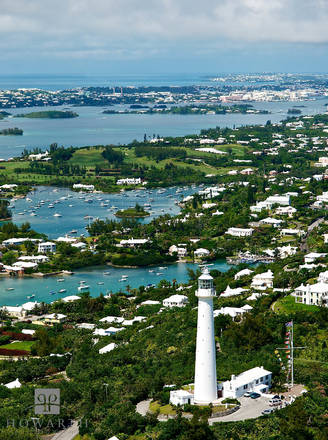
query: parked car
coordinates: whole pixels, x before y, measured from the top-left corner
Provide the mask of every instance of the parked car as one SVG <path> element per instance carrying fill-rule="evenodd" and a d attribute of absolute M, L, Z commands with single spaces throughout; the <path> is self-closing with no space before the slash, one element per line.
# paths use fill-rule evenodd
<path fill-rule="evenodd" d="M 272 406 L 278 406 L 282 404 L 282 400 L 280 399 L 270 399 L 269 401 L 269 405 Z"/>
<path fill-rule="evenodd" d="M 259 398 L 260 397 L 262 396 L 258 393 L 254 392 L 252 394 L 251 392 L 250 398 L 255 399 Z"/>
<path fill-rule="evenodd" d="M 269 409 L 266 409 L 261 412 L 262 415 L 267 415 L 271 414 L 274 410 L 273 408 Z"/>
<path fill-rule="evenodd" d="M 244 393 L 243 397 L 250 397 L 252 393 L 253 392 L 249 392 L 249 391 L 245 393 Z"/>

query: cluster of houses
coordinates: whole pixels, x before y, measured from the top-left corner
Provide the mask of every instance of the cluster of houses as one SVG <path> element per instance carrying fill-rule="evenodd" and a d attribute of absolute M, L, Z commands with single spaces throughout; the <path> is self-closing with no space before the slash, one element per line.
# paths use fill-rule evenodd
<path fill-rule="evenodd" d="M 66 237 L 59 237 L 54 241 L 44 241 L 40 239 L 26 238 L 23 237 L 6 239 L 1 244 L 2 248 L 10 248 L 24 245 L 27 241 L 37 245 L 37 255 L 19 255 L 17 252 L 17 261 L 10 265 L 0 263 L 0 270 L 9 274 L 23 276 L 26 269 L 30 269 L 34 270 L 37 269 L 40 263 L 46 263 L 50 260 L 49 255 L 56 253 L 58 242 L 66 242 L 82 251 L 87 248 L 87 244 L 74 237 L 64 236 Z"/>

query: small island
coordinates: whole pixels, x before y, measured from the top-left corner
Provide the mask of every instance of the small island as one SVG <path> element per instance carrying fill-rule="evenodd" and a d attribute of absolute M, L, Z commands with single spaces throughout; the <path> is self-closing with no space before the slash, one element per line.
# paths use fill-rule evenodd
<path fill-rule="evenodd" d="M 150 213 L 148 212 L 142 207 L 138 204 L 136 204 L 134 208 L 130 208 L 123 210 L 117 211 L 115 214 L 116 217 L 123 218 L 142 218 L 146 217 L 150 215 Z"/>
<path fill-rule="evenodd" d="M 13 136 L 19 135 L 23 135 L 23 130 L 16 127 L 14 128 L 9 128 L 1 130 L 0 131 L 0 135 L 15 135 Z"/>
<path fill-rule="evenodd" d="M 256 109 L 250 104 L 221 105 L 205 104 L 200 106 L 196 105 L 172 106 L 169 108 L 164 104 L 159 104 L 152 107 L 139 105 L 131 105 L 129 110 L 106 110 L 101 113 L 106 114 L 140 114 L 138 113 L 147 114 L 167 114 L 190 115 L 214 115 L 231 113 L 246 114 L 252 113 L 253 114 L 270 114 L 269 110 L 260 110 Z"/>
<path fill-rule="evenodd" d="M 294 107 L 290 109 L 289 108 L 287 114 L 298 115 L 302 114 L 302 111 L 299 109 Z"/>
<path fill-rule="evenodd" d="M 61 111 L 55 110 L 53 111 L 41 111 L 28 113 L 18 114 L 14 117 L 32 118 L 47 119 L 60 119 L 75 118 L 79 116 L 76 112 L 68 111 Z"/>

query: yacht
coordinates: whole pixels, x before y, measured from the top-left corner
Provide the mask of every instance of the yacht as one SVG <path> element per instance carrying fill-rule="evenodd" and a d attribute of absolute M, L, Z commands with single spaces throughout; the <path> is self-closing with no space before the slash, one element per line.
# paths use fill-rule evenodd
<path fill-rule="evenodd" d="M 68 290 L 64 289 L 61 289 L 60 288 L 59 293 L 64 293 Z"/>
<path fill-rule="evenodd" d="M 58 213 L 56 213 L 52 216 L 57 217 L 62 217 L 62 215 Z"/>
<path fill-rule="evenodd" d="M 97 282 L 98 285 L 104 285 L 104 282 Z"/>
<path fill-rule="evenodd" d="M 90 289 L 90 286 L 85 284 L 81 284 L 78 288 L 78 291 L 85 291 Z"/>
<path fill-rule="evenodd" d="M 107 271 L 102 274 L 104 275 L 110 275 L 110 273 L 111 272 Z"/>
<path fill-rule="evenodd" d="M 15 289 L 13 287 L 9 287 L 5 289 L 8 291 L 11 291 Z"/>
<path fill-rule="evenodd" d="M 63 282 L 66 280 L 63 278 L 61 278 L 56 281 L 58 282 Z"/>

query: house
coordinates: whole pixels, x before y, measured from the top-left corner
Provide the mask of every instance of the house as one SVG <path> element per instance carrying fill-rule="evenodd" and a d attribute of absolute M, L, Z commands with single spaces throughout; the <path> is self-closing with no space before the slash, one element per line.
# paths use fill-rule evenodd
<path fill-rule="evenodd" d="M 4 385 L 6 388 L 11 389 L 20 388 L 22 385 L 19 380 L 18 377 L 17 379 Z"/>
<path fill-rule="evenodd" d="M 318 283 L 312 285 L 308 284 L 306 286 L 302 283 L 299 287 L 298 286 L 292 294 L 295 298 L 295 303 L 301 303 L 309 305 L 318 305 L 328 307 L 328 284 L 320 280 Z"/>
<path fill-rule="evenodd" d="M 225 398 L 239 398 L 243 396 L 246 392 L 250 392 L 267 393 L 271 387 L 272 375 L 272 371 L 265 370 L 263 366 L 259 367 L 256 367 L 246 371 L 236 376 L 231 374 L 231 380 L 223 382 L 219 385 L 219 393 Z"/>
<path fill-rule="evenodd" d="M 230 227 L 225 233 L 236 237 L 246 237 L 251 236 L 254 230 L 253 228 L 244 228 Z"/>
<path fill-rule="evenodd" d="M 327 271 L 321 272 L 318 277 L 318 281 L 321 282 L 319 281 L 326 283 L 328 283 L 328 269 Z"/>
<path fill-rule="evenodd" d="M 38 246 L 38 252 L 44 254 L 51 253 L 55 253 L 56 251 L 56 244 L 52 242 L 40 242 Z"/>
<path fill-rule="evenodd" d="M 304 257 L 304 261 L 306 264 L 310 264 L 315 262 L 318 259 L 323 258 L 327 256 L 327 253 L 320 253 L 312 252 L 310 253 L 305 255 Z"/>
<path fill-rule="evenodd" d="M 2 310 L 12 317 L 25 317 L 30 312 L 37 306 L 41 303 L 33 302 L 28 302 L 20 306 L 4 306 L 0 307 L 0 310 Z"/>
<path fill-rule="evenodd" d="M 190 404 L 193 405 L 194 403 L 194 395 L 191 393 L 185 390 L 179 389 L 181 390 L 178 390 L 170 391 L 170 404 L 177 406 L 182 406 L 186 404 Z"/>
<path fill-rule="evenodd" d="M 328 234 L 323 234 L 324 242 L 326 245 L 328 242 Z"/>
<path fill-rule="evenodd" d="M 95 324 L 91 323 L 79 323 L 81 324 L 77 324 L 76 327 L 77 328 L 85 330 L 95 330 L 93 329 L 97 326 Z"/>
<path fill-rule="evenodd" d="M 266 202 L 272 206 L 276 204 L 284 206 L 289 206 L 290 204 L 290 195 L 286 194 L 284 195 L 279 195 L 269 196 L 266 200 Z"/>
<path fill-rule="evenodd" d="M 171 245 L 169 249 L 169 254 L 172 255 L 175 253 L 177 253 L 178 257 L 181 258 L 185 257 L 187 255 L 187 251 L 186 247 L 184 247 L 180 245 L 179 247 L 175 245 Z"/>
<path fill-rule="evenodd" d="M 273 274 L 271 270 L 266 271 L 268 272 L 261 273 L 254 276 L 252 280 L 251 287 L 258 290 L 265 290 L 268 288 L 273 288 Z"/>
<path fill-rule="evenodd" d="M 44 320 L 45 323 L 50 324 L 54 324 L 63 323 L 66 319 L 67 315 L 62 314 L 58 313 L 53 313 L 51 314 L 45 315 Z"/>
<path fill-rule="evenodd" d="M 197 258 L 202 258 L 207 257 L 210 253 L 210 251 L 204 248 L 198 248 L 198 249 L 194 251 L 194 257 Z"/>
<path fill-rule="evenodd" d="M 81 299 L 82 298 L 76 295 L 69 295 L 71 296 L 67 296 L 63 298 L 62 297 L 62 301 L 66 303 L 69 302 L 71 302 L 76 301 Z"/>
<path fill-rule="evenodd" d="M 282 229 L 280 232 L 281 235 L 284 236 L 288 235 L 297 236 L 301 237 L 301 236 L 305 235 L 305 232 L 299 229 L 285 228 L 286 229 Z"/>
<path fill-rule="evenodd" d="M 78 189 L 84 191 L 94 191 L 95 187 L 94 185 L 80 184 L 73 184 L 73 189 Z"/>
<path fill-rule="evenodd" d="M 173 307 L 184 307 L 189 301 L 188 302 L 188 297 L 184 295 L 175 294 L 163 300 L 163 306 L 172 308 Z"/>
<path fill-rule="evenodd" d="M 220 315 L 225 315 L 229 316 L 234 320 L 238 317 L 249 311 L 249 310 L 246 309 L 242 307 L 241 308 L 233 307 L 223 307 L 220 309 L 216 310 L 213 312 L 213 316 L 216 317 Z"/>
<path fill-rule="evenodd" d="M 150 305 L 148 306 L 159 305 L 160 303 L 160 301 L 152 300 L 146 300 L 142 302 L 141 301 L 140 306 L 145 306 Z"/>
<path fill-rule="evenodd" d="M 22 256 L 17 259 L 23 261 L 28 261 L 30 262 L 39 264 L 40 263 L 45 263 L 49 261 L 49 257 L 48 257 L 45 255 L 35 255 L 29 256 L 25 255 L 27 256 Z"/>
<path fill-rule="evenodd" d="M 247 168 L 242 170 L 241 169 L 240 174 L 245 175 L 252 175 L 254 174 L 254 170 L 251 168 Z"/>
<path fill-rule="evenodd" d="M 241 278 L 245 276 L 249 276 L 250 274 L 254 272 L 254 271 L 251 270 L 246 268 L 247 269 L 244 269 L 235 274 L 234 278 L 235 280 L 239 280 Z"/>
<path fill-rule="evenodd" d="M 232 289 L 229 285 L 228 285 L 225 291 L 221 293 L 221 296 L 228 297 L 233 296 L 240 295 L 247 291 L 247 289 L 241 288 L 242 287 Z"/>
<path fill-rule="evenodd" d="M 38 266 L 38 264 L 36 263 L 25 261 L 18 261 L 14 263 L 13 266 L 16 267 L 24 269 L 36 269 Z"/>
<path fill-rule="evenodd" d="M 123 317 L 112 316 L 108 316 L 99 320 L 100 322 L 113 323 L 121 323 L 125 320 L 124 319 Z"/>
<path fill-rule="evenodd" d="M 284 221 L 273 218 L 267 217 L 267 218 L 260 220 L 259 223 L 265 225 L 270 225 L 274 227 L 276 227 L 280 226 L 282 222 Z"/>
<path fill-rule="evenodd" d="M 95 329 L 93 333 L 93 335 L 98 336 L 109 336 L 114 335 L 119 332 L 125 329 L 123 327 L 119 328 L 110 327 L 106 329 L 101 328 L 99 329 Z"/>
<path fill-rule="evenodd" d="M 11 239 L 4 240 L 2 243 L 3 246 L 18 246 L 23 244 L 27 241 L 35 242 L 39 242 L 41 241 L 40 239 L 22 238 L 9 238 Z"/>
<path fill-rule="evenodd" d="M 291 218 L 297 212 L 296 208 L 295 208 L 291 206 L 280 206 L 276 208 L 275 213 L 278 215 L 286 215 Z"/>
<path fill-rule="evenodd" d="M 315 163 L 314 166 L 319 167 L 328 167 L 328 157 L 320 157 L 318 162 Z"/>
<path fill-rule="evenodd" d="M 119 246 L 124 247 L 133 247 L 143 245 L 145 244 L 150 240 L 146 239 L 136 239 L 130 238 L 132 239 L 121 240 Z"/>
<path fill-rule="evenodd" d="M 127 178 L 123 179 L 118 179 L 116 183 L 118 185 L 138 185 L 142 183 L 142 182 L 141 178 Z"/>
<path fill-rule="evenodd" d="M 99 354 L 104 354 L 109 352 L 113 350 L 117 347 L 117 344 L 113 343 L 111 343 L 109 344 L 104 347 L 100 349 L 99 350 Z"/>

